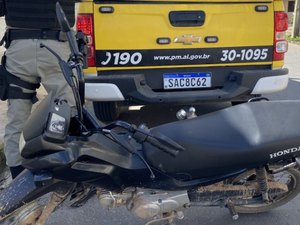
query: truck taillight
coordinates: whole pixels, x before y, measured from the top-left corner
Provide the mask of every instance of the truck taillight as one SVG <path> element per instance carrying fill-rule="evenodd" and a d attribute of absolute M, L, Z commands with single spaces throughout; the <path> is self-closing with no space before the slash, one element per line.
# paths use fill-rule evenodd
<path fill-rule="evenodd" d="M 87 56 L 88 60 L 88 65 L 89 67 L 93 67 L 96 65 L 95 62 L 95 52 L 94 35 L 93 18 L 92 14 L 78 14 L 77 17 L 76 27 L 77 31 L 81 31 L 87 36 L 88 42 L 88 52 Z"/>
<path fill-rule="evenodd" d="M 274 48 L 273 59 L 274 61 L 283 60 L 284 58 L 284 53 L 287 52 L 288 48 L 288 43 L 286 40 L 286 31 L 288 28 L 288 14 L 282 11 L 277 11 L 279 12 L 275 12 L 274 17 L 274 42 Z"/>

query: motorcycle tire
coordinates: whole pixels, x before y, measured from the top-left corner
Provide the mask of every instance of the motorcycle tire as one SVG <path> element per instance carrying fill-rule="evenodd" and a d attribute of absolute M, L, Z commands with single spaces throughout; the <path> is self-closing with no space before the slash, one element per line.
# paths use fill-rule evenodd
<path fill-rule="evenodd" d="M 93 102 L 94 111 L 97 118 L 101 121 L 105 122 L 117 120 L 120 115 L 120 111 L 121 112 L 119 104 L 116 102 Z"/>
<path fill-rule="evenodd" d="M 272 202 L 268 203 L 253 204 L 245 205 L 237 205 L 236 204 L 235 209 L 237 213 L 247 214 L 260 213 L 268 211 L 274 209 L 283 205 L 289 202 L 297 196 L 300 192 L 300 173 L 299 169 L 291 168 L 287 170 L 279 173 L 279 174 L 283 174 L 287 175 L 289 179 L 285 182 L 288 187 L 288 192 L 287 192 L 276 197 L 272 199 Z M 244 173 L 235 178 L 232 182 L 232 184 L 235 184 L 246 178 L 246 181 L 251 176 L 253 180 L 254 171 L 248 171 Z M 269 178 L 272 179 L 274 178 Z"/>

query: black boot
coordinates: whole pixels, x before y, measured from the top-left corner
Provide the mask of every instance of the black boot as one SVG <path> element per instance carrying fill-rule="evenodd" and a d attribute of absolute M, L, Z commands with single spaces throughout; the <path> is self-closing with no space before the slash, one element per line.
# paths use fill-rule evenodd
<path fill-rule="evenodd" d="M 11 173 L 12 179 L 16 178 L 25 168 L 24 167 L 20 165 L 20 166 L 13 167 L 9 167 Z"/>

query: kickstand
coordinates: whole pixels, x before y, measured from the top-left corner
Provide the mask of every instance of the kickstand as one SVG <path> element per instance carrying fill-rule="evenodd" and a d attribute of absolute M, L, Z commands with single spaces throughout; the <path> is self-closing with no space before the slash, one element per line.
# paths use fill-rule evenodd
<path fill-rule="evenodd" d="M 36 225 L 43 225 L 47 222 L 46 221 L 50 215 L 55 209 L 58 206 L 63 202 L 68 195 L 69 193 L 65 194 L 67 193 L 62 194 L 55 192 L 54 191 L 51 195 L 50 199 L 46 206 L 44 208 L 41 214 L 35 224 Z"/>
<path fill-rule="evenodd" d="M 236 212 L 235 207 L 233 203 L 229 198 L 227 201 L 226 199 L 226 203 L 225 201 L 227 208 L 228 208 L 233 220 L 237 220 L 239 217 L 238 213 Z"/>

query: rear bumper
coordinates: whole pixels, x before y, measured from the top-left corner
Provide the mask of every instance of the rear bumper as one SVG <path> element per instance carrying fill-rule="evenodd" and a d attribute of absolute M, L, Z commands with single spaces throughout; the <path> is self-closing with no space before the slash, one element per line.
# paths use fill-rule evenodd
<path fill-rule="evenodd" d="M 127 101 L 131 103 L 144 104 L 167 103 L 195 103 L 209 101 L 225 101 L 244 100 L 248 98 L 252 95 L 256 95 L 277 92 L 286 88 L 288 83 L 288 68 L 274 70 L 269 69 L 253 70 L 242 70 L 232 71 L 226 74 L 217 76 L 215 83 L 218 83 L 218 85 L 208 90 L 200 89 L 202 90 L 158 91 L 150 87 L 151 82 L 147 82 L 147 77 L 146 80 L 144 74 L 114 74 L 102 76 L 86 76 L 86 98 L 95 101 Z"/>

